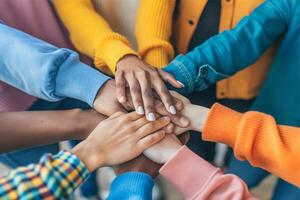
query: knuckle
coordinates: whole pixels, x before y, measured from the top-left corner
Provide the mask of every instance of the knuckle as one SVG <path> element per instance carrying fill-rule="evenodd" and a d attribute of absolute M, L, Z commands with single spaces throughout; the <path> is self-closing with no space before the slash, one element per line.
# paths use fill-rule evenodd
<path fill-rule="evenodd" d="M 148 88 L 143 91 L 143 95 L 147 98 L 153 98 L 153 96 L 152 89 L 150 88 Z"/>

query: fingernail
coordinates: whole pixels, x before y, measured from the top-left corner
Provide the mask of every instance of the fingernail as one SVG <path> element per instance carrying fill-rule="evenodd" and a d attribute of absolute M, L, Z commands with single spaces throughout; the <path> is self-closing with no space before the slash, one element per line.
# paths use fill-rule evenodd
<path fill-rule="evenodd" d="M 144 110 L 142 106 L 138 106 L 136 112 L 141 115 L 144 115 Z"/>
<path fill-rule="evenodd" d="M 118 99 L 120 103 L 124 103 L 126 100 L 124 96 L 119 97 Z"/>
<path fill-rule="evenodd" d="M 155 117 L 153 113 L 151 112 L 147 114 L 147 120 L 150 121 L 155 121 Z"/>
<path fill-rule="evenodd" d="M 176 115 L 176 110 L 174 106 L 173 105 L 169 107 L 169 112 L 174 115 Z"/>
<path fill-rule="evenodd" d="M 179 81 L 176 82 L 178 83 L 182 86 L 180 87 L 185 87 L 183 83 Z"/>
<path fill-rule="evenodd" d="M 181 117 L 180 119 L 180 123 L 183 124 L 181 125 L 185 127 L 189 125 L 189 120 L 184 117 Z"/>

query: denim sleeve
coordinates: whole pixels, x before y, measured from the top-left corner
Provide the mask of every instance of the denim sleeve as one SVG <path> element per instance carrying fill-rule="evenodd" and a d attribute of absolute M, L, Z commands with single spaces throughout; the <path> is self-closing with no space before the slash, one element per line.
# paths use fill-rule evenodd
<path fill-rule="evenodd" d="M 278 0 L 268 0 L 256 9 L 248 16 L 243 18 L 234 29 L 227 31 L 215 36 L 185 55 L 178 55 L 164 70 L 172 74 L 172 75 L 186 86 L 178 91 L 182 93 L 189 93 L 195 90 L 204 90 L 211 84 L 232 75 L 248 66 L 256 61 L 288 28 L 288 19 L 283 13 L 291 11 L 289 7 L 284 5 L 289 4 L 290 1 Z"/>
<path fill-rule="evenodd" d="M 85 102 L 92 106 L 99 89 L 109 78 L 109 77 L 86 65 L 79 61 L 78 54 L 70 50 L 62 48 L 58 48 L 45 42 L 31 36 L 25 33 L 0 23 L 0 80 L 9 84 L 25 92 L 37 97 L 50 101 L 57 101 L 67 97 L 74 98 Z"/>
<path fill-rule="evenodd" d="M 127 172 L 116 177 L 112 184 L 111 184 L 109 197 L 106 199 L 111 200 L 120 200 L 118 199 L 127 200 L 133 199 L 136 200 L 152 200 L 152 190 L 154 183 L 153 179 L 147 174 L 146 173 L 138 172 Z"/>

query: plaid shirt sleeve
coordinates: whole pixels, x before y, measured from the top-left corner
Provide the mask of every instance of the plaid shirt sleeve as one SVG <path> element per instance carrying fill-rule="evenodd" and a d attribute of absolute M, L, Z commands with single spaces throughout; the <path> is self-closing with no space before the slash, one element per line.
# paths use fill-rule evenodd
<path fill-rule="evenodd" d="M 89 172 L 83 163 L 73 154 L 67 151 L 62 151 L 55 155 L 48 154 L 43 157 L 38 164 L 32 164 L 26 167 L 20 167 L 10 172 L 7 176 L 0 178 L 0 199 L 6 200 L 23 199 L 69 199 L 70 196 L 79 185 L 89 176 Z"/>

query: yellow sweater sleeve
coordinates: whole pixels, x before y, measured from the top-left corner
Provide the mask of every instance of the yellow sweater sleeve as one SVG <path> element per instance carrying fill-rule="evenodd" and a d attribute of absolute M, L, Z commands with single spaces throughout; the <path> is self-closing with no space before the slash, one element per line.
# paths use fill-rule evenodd
<path fill-rule="evenodd" d="M 108 73 L 107 65 L 110 72 L 114 73 L 116 65 L 119 60 L 126 55 L 131 54 L 138 55 L 130 46 L 129 41 L 123 36 L 119 34 L 112 31 L 109 25 L 101 15 L 97 13 L 91 0 L 55 0 L 54 5 L 59 16 L 69 32 L 71 40 L 74 45 L 79 51 L 88 56 L 94 59 L 94 63 L 96 67 Z"/>
<path fill-rule="evenodd" d="M 243 160 L 247 160 L 254 166 L 260 167 L 270 172 L 287 181 L 300 187 L 300 159 L 298 159 L 300 152 L 300 128 L 281 125 L 277 125 L 273 117 L 269 115 L 257 112 L 251 111 L 244 114 L 239 113 L 218 104 L 215 104 L 212 108 L 204 127 L 202 136 L 205 140 L 224 143 L 232 147 L 237 158 Z"/>
<path fill-rule="evenodd" d="M 170 60 L 174 57 L 174 51 L 172 46 L 169 41 L 172 31 L 172 18 L 176 0 L 140 0 L 137 13 L 135 33 L 137 41 L 140 54 L 145 61 L 151 65 L 160 68 L 166 66 Z"/>

